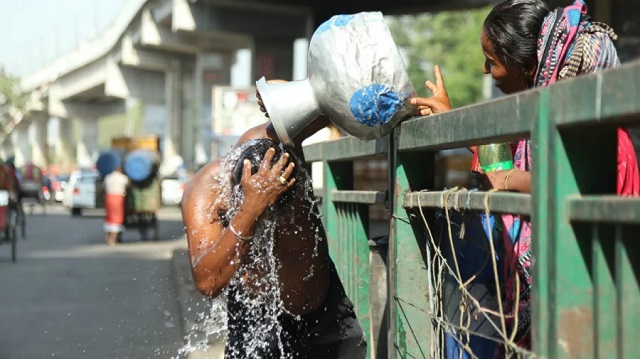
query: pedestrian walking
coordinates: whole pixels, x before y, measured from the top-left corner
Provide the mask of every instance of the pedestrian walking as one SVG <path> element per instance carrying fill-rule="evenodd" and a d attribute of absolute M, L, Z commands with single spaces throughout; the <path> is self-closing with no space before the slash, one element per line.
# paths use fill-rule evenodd
<path fill-rule="evenodd" d="M 129 178 L 122 172 L 120 167 L 118 167 L 105 177 L 103 183 L 105 194 L 105 207 L 106 213 L 105 218 L 104 229 L 106 233 L 106 243 L 111 246 L 115 245 L 118 233 L 124 230 L 123 224 L 125 220 L 125 201 L 127 188 L 129 185 Z"/>

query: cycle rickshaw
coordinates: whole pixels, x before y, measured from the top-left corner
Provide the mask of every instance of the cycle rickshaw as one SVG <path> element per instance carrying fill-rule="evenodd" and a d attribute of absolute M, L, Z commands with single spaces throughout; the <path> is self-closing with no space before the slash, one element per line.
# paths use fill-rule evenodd
<path fill-rule="evenodd" d="M 11 199 L 10 192 L 6 190 L 0 190 L 0 237 L 3 244 L 5 243 L 10 245 L 11 257 L 12 261 L 15 262 L 17 254 L 17 222 L 18 214 L 17 201 Z"/>

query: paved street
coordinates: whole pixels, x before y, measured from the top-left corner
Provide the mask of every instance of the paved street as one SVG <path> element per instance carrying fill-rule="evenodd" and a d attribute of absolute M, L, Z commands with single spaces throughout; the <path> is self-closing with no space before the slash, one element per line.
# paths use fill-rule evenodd
<path fill-rule="evenodd" d="M 125 243 L 112 247 L 105 246 L 102 228 L 102 214 L 98 211 L 79 218 L 70 216 L 67 210 L 57 207 L 48 209 L 46 216 L 37 208 L 27 218 L 27 239 L 18 241 L 18 263 L 10 263 L 10 246 L 0 244 L 0 359 L 81 358 L 176 358 L 178 349 L 182 346 L 183 332 L 171 259 L 174 248 L 182 248 L 183 225 L 177 208 L 163 209 L 160 214 L 160 242 L 140 242 L 135 231 L 127 232 L 124 237 Z"/>

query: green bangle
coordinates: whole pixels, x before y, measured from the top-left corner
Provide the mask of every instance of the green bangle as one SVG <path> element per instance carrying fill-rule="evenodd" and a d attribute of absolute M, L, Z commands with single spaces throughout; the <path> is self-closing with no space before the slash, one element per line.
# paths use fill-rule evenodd
<path fill-rule="evenodd" d="M 254 238 L 254 235 L 249 236 L 245 237 L 241 236 L 233 227 L 231 223 L 229 223 L 229 229 L 235 236 L 235 237 L 244 242 L 250 243 Z"/>

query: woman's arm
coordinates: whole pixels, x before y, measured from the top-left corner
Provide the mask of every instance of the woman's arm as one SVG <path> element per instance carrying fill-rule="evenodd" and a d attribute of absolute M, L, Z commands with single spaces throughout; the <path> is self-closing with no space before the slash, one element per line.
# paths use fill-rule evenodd
<path fill-rule="evenodd" d="M 183 195 L 182 212 L 187 234 L 189 257 L 196 286 L 201 293 L 210 297 L 217 297 L 230 282 L 251 245 L 250 240 L 243 240 L 239 237 L 249 238 L 253 236 L 256 221 L 266 208 L 275 202 L 280 195 L 293 185 L 296 179 L 291 179 L 284 185 L 279 182 L 279 176 L 289 179 L 293 169 L 294 163 L 288 163 L 288 155 L 283 155 L 279 161 L 272 165 L 272 161 L 275 151 L 271 148 L 265 155 L 257 174 L 251 175 L 251 164 L 245 161 L 241 183 L 245 198 L 236 214 L 230 219 L 227 227 L 223 226 L 218 214 L 221 207 L 214 207 L 221 193 L 214 188 L 218 185 L 214 179 L 221 169 L 218 162 L 211 163 L 202 168 L 190 182 Z"/>
<path fill-rule="evenodd" d="M 518 170 L 503 170 L 501 171 L 489 172 L 482 175 L 483 187 L 488 190 L 495 189 L 502 191 L 509 191 L 525 193 L 531 193 L 531 176 L 530 172 Z"/>

